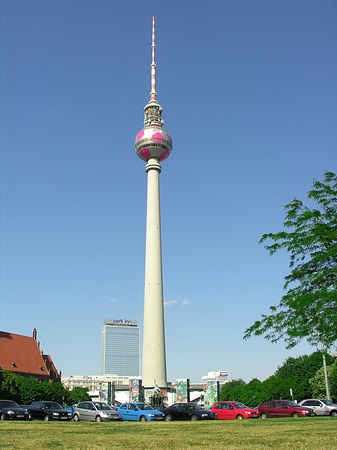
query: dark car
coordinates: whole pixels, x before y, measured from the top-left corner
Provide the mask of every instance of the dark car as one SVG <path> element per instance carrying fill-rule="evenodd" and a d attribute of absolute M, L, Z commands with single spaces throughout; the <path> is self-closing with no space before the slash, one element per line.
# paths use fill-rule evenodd
<path fill-rule="evenodd" d="M 287 400 L 279 400 L 277 401 L 273 401 L 267 402 L 261 405 L 257 408 L 259 412 L 260 418 L 265 419 L 271 417 L 271 418 L 284 417 L 303 417 L 314 416 L 316 415 L 313 409 L 307 407 L 303 407 L 294 402 Z"/>
<path fill-rule="evenodd" d="M 46 421 L 53 420 L 72 420 L 72 413 L 62 408 L 57 402 L 47 401 L 34 401 L 28 406 L 28 411 L 32 419 L 38 419 Z"/>
<path fill-rule="evenodd" d="M 15 401 L 9 400 L 0 400 L 0 416 L 1 420 L 29 420 L 30 418 L 29 414 L 27 410 L 19 406 Z"/>
<path fill-rule="evenodd" d="M 189 420 L 193 421 L 200 420 L 212 420 L 217 419 L 217 414 L 209 410 L 202 408 L 196 403 L 176 403 L 171 406 L 162 410 L 165 415 L 165 421 L 178 420 Z"/>

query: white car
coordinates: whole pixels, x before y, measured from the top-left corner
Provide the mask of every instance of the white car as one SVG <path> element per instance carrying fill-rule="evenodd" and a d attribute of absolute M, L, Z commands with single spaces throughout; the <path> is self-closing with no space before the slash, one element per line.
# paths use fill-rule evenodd
<path fill-rule="evenodd" d="M 328 416 L 337 416 L 337 404 L 335 404 L 325 399 L 308 399 L 301 401 L 299 404 L 302 406 L 308 407 L 312 408 L 315 412 L 317 416 L 327 415 Z"/>

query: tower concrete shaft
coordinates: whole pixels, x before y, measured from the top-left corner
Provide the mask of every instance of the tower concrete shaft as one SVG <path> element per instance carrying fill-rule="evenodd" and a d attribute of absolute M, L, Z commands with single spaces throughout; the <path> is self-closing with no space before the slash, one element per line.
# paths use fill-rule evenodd
<path fill-rule="evenodd" d="M 153 16 L 152 27 L 152 52 L 150 101 L 144 108 L 144 128 L 138 132 L 135 141 L 135 150 L 140 159 L 147 163 L 146 170 L 148 179 L 147 200 L 146 247 L 145 275 L 144 310 L 143 337 L 143 351 L 142 378 L 143 386 L 150 389 L 156 387 L 167 388 L 164 317 L 162 267 L 161 239 L 160 206 L 159 174 L 161 173 L 161 162 L 168 158 L 172 149 L 172 139 L 169 133 L 163 128 L 162 109 L 161 105 L 157 102 L 156 93 L 155 35 L 155 21 Z"/>
<path fill-rule="evenodd" d="M 159 175 L 161 171 L 161 167 L 157 158 L 150 158 L 146 166 L 146 170 L 148 179 L 147 192 L 146 246 L 145 272 L 144 310 L 143 343 L 142 381 L 144 387 L 151 388 L 156 386 L 163 387 L 167 387 L 166 368 L 165 335 L 164 324 L 163 290 L 161 236 L 160 205 Z"/>

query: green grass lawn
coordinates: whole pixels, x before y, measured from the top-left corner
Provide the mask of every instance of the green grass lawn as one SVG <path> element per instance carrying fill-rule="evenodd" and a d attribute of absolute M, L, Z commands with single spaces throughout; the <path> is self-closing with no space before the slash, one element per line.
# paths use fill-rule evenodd
<path fill-rule="evenodd" d="M 139 423 L 128 422 L 118 423 L 35 422 L 4 421 L 0 422 L 0 449 L 13 450 L 108 450 L 112 449 L 145 450 L 205 450 L 260 449 L 337 450 L 337 418 L 324 417 L 318 418 L 312 418 L 266 419 L 268 420 L 254 419 L 235 421 L 219 421 Z"/>

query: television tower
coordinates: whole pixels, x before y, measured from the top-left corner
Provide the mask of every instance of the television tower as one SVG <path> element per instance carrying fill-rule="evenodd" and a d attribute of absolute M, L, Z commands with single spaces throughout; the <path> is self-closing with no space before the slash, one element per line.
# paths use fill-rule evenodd
<path fill-rule="evenodd" d="M 146 247 L 145 270 L 144 309 L 142 379 L 143 386 L 150 389 L 156 387 L 167 388 L 164 318 L 162 265 L 161 240 L 160 203 L 159 175 L 161 171 L 161 162 L 168 157 L 172 149 L 172 140 L 169 134 L 162 126 L 164 122 L 162 118 L 162 106 L 157 102 L 156 83 L 155 45 L 155 20 L 153 16 L 152 29 L 152 52 L 150 101 L 144 108 L 144 127 L 137 135 L 135 141 L 135 149 L 138 156 L 147 163 L 145 168 L 148 180 L 147 191 Z"/>

